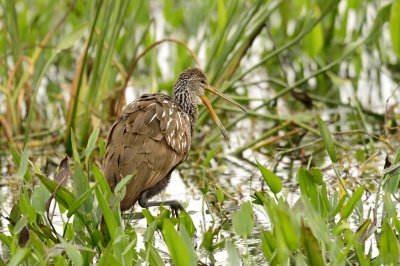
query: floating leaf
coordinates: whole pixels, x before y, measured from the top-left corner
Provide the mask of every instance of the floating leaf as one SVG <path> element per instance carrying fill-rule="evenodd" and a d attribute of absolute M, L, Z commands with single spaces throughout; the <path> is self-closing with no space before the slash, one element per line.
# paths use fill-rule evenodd
<path fill-rule="evenodd" d="M 265 167 L 257 161 L 257 165 L 263 176 L 267 184 L 273 193 L 275 194 L 279 193 L 282 189 L 282 182 L 278 176 L 277 176 L 271 171 Z"/>

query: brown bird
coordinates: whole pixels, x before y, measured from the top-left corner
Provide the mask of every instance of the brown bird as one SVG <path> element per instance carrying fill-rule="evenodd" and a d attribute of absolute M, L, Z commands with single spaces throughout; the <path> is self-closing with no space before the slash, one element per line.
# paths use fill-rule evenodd
<path fill-rule="evenodd" d="M 208 99 L 204 94 L 206 89 L 220 96 L 244 110 L 242 106 L 233 100 L 225 96 L 209 85 L 205 74 L 197 68 L 190 68 L 179 75 L 173 87 L 173 97 L 163 94 L 145 94 L 127 105 L 122 114 L 113 125 L 109 134 L 107 141 L 105 157 L 103 161 L 103 170 L 106 178 L 112 190 L 123 177 L 132 174 L 134 175 L 131 181 L 127 184 L 125 197 L 120 204 L 121 210 L 126 210 L 133 206 L 137 201 L 141 207 L 146 208 L 162 204 L 170 206 L 176 216 L 179 209 L 183 209 L 179 201 L 174 200 L 159 202 L 150 202 L 149 199 L 163 190 L 167 185 L 170 179 L 172 171 L 188 157 L 198 113 L 197 105 L 200 99 L 208 109 L 213 119 L 220 128 L 226 140 L 229 136 L 218 118 Z"/>

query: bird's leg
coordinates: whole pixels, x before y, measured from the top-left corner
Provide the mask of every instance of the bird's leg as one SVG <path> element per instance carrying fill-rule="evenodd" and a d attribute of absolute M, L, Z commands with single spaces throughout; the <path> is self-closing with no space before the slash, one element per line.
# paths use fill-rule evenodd
<path fill-rule="evenodd" d="M 175 217 L 178 217 L 178 211 L 180 210 L 184 210 L 183 206 L 181 204 L 178 200 L 156 201 L 153 201 L 149 202 L 147 196 L 147 191 L 144 191 L 139 197 L 138 201 L 139 205 L 143 208 L 146 208 L 155 206 L 159 206 L 162 204 L 168 206 L 170 206 L 172 212 Z"/>

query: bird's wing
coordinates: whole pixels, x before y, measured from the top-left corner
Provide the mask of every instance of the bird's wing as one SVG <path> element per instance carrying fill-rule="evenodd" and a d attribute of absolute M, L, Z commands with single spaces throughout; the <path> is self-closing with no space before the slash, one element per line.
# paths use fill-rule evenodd
<path fill-rule="evenodd" d="M 133 205 L 136 201 L 141 192 L 153 187 L 165 177 L 180 163 L 186 158 L 190 148 L 191 140 L 191 126 L 189 117 L 176 106 L 170 97 L 162 94 L 144 95 L 127 106 L 124 110 L 122 115 L 113 125 L 108 138 L 105 157 L 103 163 L 103 169 L 108 182 L 113 190 L 123 176 L 136 173 L 132 180 L 127 186 L 126 194 L 124 199 L 121 203 L 121 208 L 126 209 Z"/>

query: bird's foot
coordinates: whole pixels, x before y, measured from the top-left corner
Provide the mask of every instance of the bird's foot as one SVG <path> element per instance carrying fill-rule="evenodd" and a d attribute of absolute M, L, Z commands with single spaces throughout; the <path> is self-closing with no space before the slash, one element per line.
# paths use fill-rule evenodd
<path fill-rule="evenodd" d="M 185 211 L 185 210 L 179 201 L 171 201 L 172 204 L 169 204 L 169 205 L 171 209 L 172 215 L 177 218 L 179 217 L 179 211 Z"/>
<path fill-rule="evenodd" d="M 182 205 L 178 200 L 160 201 L 153 201 L 149 202 L 147 198 L 144 196 L 139 198 L 139 204 L 142 208 L 146 208 L 150 207 L 163 205 L 165 206 L 169 206 L 171 209 L 172 215 L 177 218 L 179 217 L 179 211 L 184 211 L 184 209 Z"/>

